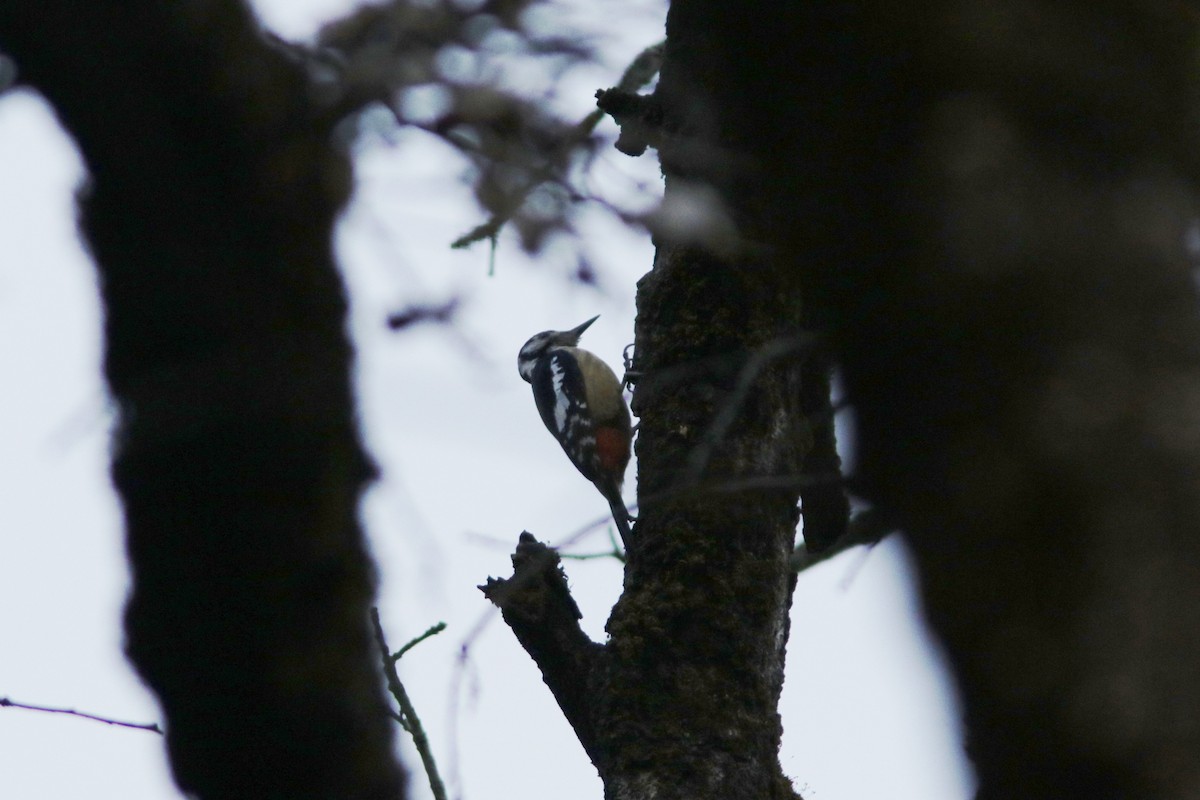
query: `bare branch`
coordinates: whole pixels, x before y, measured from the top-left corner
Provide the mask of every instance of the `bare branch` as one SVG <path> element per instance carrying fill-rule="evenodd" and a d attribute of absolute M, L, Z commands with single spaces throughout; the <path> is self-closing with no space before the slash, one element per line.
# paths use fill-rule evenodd
<path fill-rule="evenodd" d="M 592 761 L 598 757 L 597 734 L 592 717 L 593 700 L 590 683 L 596 662 L 605 648 L 590 640 L 579 625 L 581 614 L 570 593 L 557 551 L 523 532 L 512 558 L 514 573 L 511 579 L 489 578 L 485 585 L 479 587 L 487 599 L 499 608 L 505 621 L 542 672 L 543 678 Z"/>
<path fill-rule="evenodd" d="M 404 654 L 423 641 L 444 631 L 447 626 L 445 622 L 439 622 L 428 629 L 423 633 L 406 644 L 398 651 L 389 657 L 394 661 L 398 661 Z"/>
<path fill-rule="evenodd" d="M 411 737 L 421 759 L 435 800 L 446 800 L 447 796 L 428 739 L 414 707 L 398 675 L 395 663 L 403 653 L 422 640 L 444 629 L 444 622 L 432 627 L 421 636 L 410 642 L 393 656 L 388 647 L 377 607 L 371 607 L 370 615 L 389 690 L 400 706 L 401 714 L 392 716 Z"/>
<path fill-rule="evenodd" d="M 583 554 L 572 554 L 560 553 L 560 557 L 564 559 L 577 560 L 581 561 L 605 558 L 614 558 L 623 564 L 626 560 L 626 554 L 622 546 L 618 541 L 614 527 L 610 525 L 606 528 L 608 535 L 610 547 L 609 550 L 603 552 Z"/>
<path fill-rule="evenodd" d="M 457 296 L 441 304 L 414 304 L 388 316 L 387 321 L 388 328 L 395 331 L 428 322 L 444 324 L 453 322 L 460 305 L 460 300 Z"/>
<path fill-rule="evenodd" d="M 57 708 L 21 703 L 6 697 L 0 697 L 0 707 L 9 707 L 48 713 L 68 715 L 100 722 L 109 725 L 152 732 L 162 735 L 164 730 L 156 723 L 137 723 L 113 719 L 71 709 Z"/>
<path fill-rule="evenodd" d="M 876 510 L 870 509 L 853 516 L 850 520 L 845 533 L 829 547 L 818 552 L 814 552 L 803 548 L 798 548 L 792 552 L 790 564 L 795 572 L 799 573 L 852 548 L 863 545 L 871 548 L 894 530 Z"/>

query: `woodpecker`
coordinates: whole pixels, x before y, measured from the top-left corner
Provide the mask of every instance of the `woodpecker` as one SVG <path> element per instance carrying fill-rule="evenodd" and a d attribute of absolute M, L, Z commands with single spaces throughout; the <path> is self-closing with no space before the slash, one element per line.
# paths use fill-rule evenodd
<path fill-rule="evenodd" d="M 592 482 L 608 502 L 622 539 L 628 546 L 631 518 L 621 497 L 621 489 L 631 450 L 631 419 L 622 394 L 622 385 L 608 365 L 594 354 L 576 346 L 582 334 L 599 316 L 566 331 L 544 331 L 533 336 L 522 347 L 518 356 L 518 369 L 522 378 L 531 384 L 535 402 L 543 421 L 577 469 Z"/>

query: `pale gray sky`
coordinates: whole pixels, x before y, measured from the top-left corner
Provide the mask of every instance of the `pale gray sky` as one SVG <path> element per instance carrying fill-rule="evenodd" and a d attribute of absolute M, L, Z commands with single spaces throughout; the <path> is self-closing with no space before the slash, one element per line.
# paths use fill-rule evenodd
<path fill-rule="evenodd" d="M 446 244 L 481 219 L 457 178 L 463 166 L 444 146 L 408 132 L 394 143 L 367 143 L 357 157 L 358 191 L 338 231 L 338 250 L 352 294 L 362 416 L 368 443 L 384 471 L 362 511 L 382 575 L 380 608 L 394 646 L 443 619 L 450 629 L 406 656 L 400 666 L 453 790 L 468 799 L 602 797 L 599 781 L 529 658 L 474 588 L 488 576 L 508 573 L 508 554 L 521 529 L 558 541 L 607 512 L 595 490 L 571 468 L 543 428 L 514 360 L 521 342 L 538 329 L 569 327 L 599 313 L 583 344 L 616 365 L 632 334 L 635 282 L 652 264 L 649 238 L 596 213 L 585 220 L 585 246 L 600 270 L 600 290 L 571 284 L 569 267 L 552 252 L 531 263 L 511 239 L 502 241 L 490 279 L 486 248 L 451 252 Z M 117 507 L 105 473 L 107 410 L 99 371 L 100 319 L 93 272 L 75 234 L 72 200 L 82 165 L 43 102 L 22 91 L 0 99 L 0 371 L 9 387 L 0 398 L 0 697 L 142 721 L 158 720 L 157 709 L 121 656 L 120 613 L 127 585 Z M 917 615 L 903 548 L 890 541 L 868 555 L 855 551 L 803 574 L 796 593 L 785 696 L 783 766 L 811 800 L 966 800 L 972 782 L 959 754 L 957 714 Z M 0 708 L 0 773 L 5 800 L 82 797 L 94 800 L 146 800 L 175 797 L 158 736 L 62 717 Z M 595 88 L 611 85 L 629 58 L 662 36 L 662 4 L 630 1 L 579 5 L 565 18 L 598 38 L 604 63 L 573 74 L 559 87 L 559 102 L 573 114 L 587 113 Z M 622 579 L 618 563 L 568 562 L 567 570 L 589 633 L 598 640 Z M 383 318 L 407 302 L 443 298 L 455 292 L 467 301 L 457 330 L 424 328 L 398 335 L 385 331 Z M 347 6 L 343 0 L 259 0 L 260 14 L 286 38 L 308 35 L 318 20 Z M 638 181 L 660 185 L 652 155 L 635 161 L 610 150 L 599 161 L 592 188 L 626 197 Z M 465 668 L 456 659 L 461 642 L 483 620 Z M 414 798 L 429 796 L 421 775 L 413 774 Z M 538 773 L 521 768 L 532 752 L 539 760 Z M 603 547 L 598 533 L 582 549 Z M 406 748 L 410 769 L 420 765 Z"/>

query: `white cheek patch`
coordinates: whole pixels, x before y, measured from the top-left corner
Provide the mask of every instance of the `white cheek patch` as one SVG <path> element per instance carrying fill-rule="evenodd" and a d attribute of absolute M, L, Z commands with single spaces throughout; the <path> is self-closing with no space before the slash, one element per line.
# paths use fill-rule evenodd
<path fill-rule="evenodd" d="M 539 359 L 539 355 L 545 348 L 546 334 L 538 334 L 525 343 L 519 352 L 518 359 L 518 369 L 521 376 L 527 381 L 531 381 L 533 371 Z"/>

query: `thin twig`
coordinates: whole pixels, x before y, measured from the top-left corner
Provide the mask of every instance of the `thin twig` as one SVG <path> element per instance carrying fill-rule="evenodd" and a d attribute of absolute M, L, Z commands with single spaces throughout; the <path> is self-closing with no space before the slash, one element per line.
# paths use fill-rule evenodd
<path fill-rule="evenodd" d="M 153 732 L 163 736 L 163 729 L 156 723 L 137 723 L 117 720 L 71 709 L 56 708 L 27 704 L 14 701 L 6 697 L 0 697 L 0 707 L 9 707 L 42 712 L 68 715 L 96 721 L 110 725 Z"/>
<path fill-rule="evenodd" d="M 414 707 L 398 675 L 396 667 L 396 660 L 404 649 L 393 658 L 387 644 L 377 607 L 372 607 L 370 615 L 380 652 L 389 690 L 399 705 L 401 710 L 398 721 L 410 735 L 421 759 L 435 800 L 447 800 L 445 788 L 437 768 L 428 739 Z M 431 628 L 426 634 L 405 646 L 405 650 L 435 631 Z"/>
<path fill-rule="evenodd" d="M 445 630 L 447 626 L 445 622 L 439 622 L 428 629 L 423 633 L 406 644 L 398 651 L 390 656 L 392 661 L 398 661 L 404 654 L 423 641 Z"/>
<path fill-rule="evenodd" d="M 459 310 L 461 299 L 457 296 L 439 304 L 413 304 L 400 311 L 390 314 L 387 319 L 387 325 L 390 330 L 397 331 L 423 323 L 430 322 L 441 324 L 447 324 L 455 322 L 455 314 Z"/>
<path fill-rule="evenodd" d="M 606 552 L 575 554 L 560 553 L 560 559 L 567 560 L 582 561 L 604 559 L 614 559 L 624 564 L 626 557 L 623 551 L 617 550 L 606 551 Z"/>
<path fill-rule="evenodd" d="M 626 560 L 626 555 L 624 549 L 618 541 L 613 526 L 608 526 L 607 529 L 610 545 L 610 549 L 605 552 L 581 554 L 569 554 L 560 552 L 559 554 L 562 559 L 566 559 L 582 561 L 587 560 L 592 560 L 604 558 L 614 558 L 623 564 Z"/>
<path fill-rule="evenodd" d="M 794 572 L 801 572 L 852 548 L 863 545 L 870 549 L 892 531 L 893 527 L 884 520 L 882 515 L 872 508 L 855 514 L 851 519 L 845 534 L 825 550 L 815 553 L 800 549 L 794 550 L 789 561 Z"/>

